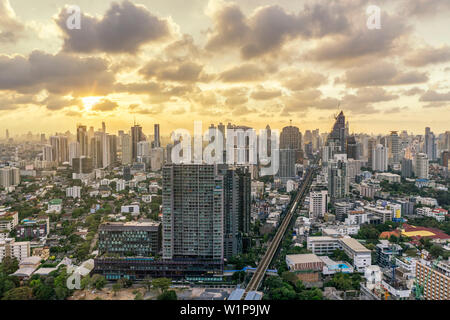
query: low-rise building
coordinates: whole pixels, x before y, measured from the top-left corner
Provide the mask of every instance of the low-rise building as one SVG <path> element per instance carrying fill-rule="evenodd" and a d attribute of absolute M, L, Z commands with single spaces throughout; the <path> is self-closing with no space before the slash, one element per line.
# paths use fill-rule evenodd
<path fill-rule="evenodd" d="M 20 242 L 16 242 L 15 239 L 9 238 L 0 241 L 0 264 L 5 257 L 15 258 L 20 261 L 30 256 L 30 242 L 28 241 Z"/>

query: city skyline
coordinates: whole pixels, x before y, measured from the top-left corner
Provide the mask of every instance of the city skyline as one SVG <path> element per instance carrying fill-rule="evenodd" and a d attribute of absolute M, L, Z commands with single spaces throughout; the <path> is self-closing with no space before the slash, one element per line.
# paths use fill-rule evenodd
<path fill-rule="evenodd" d="M 0 77 L 0 122 L 8 124 L 10 136 L 27 133 L 32 128 L 34 132 L 63 132 L 79 123 L 97 128 L 102 121 L 107 121 L 110 132 L 129 127 L 135 117 L 149 133 L 154 123 L 160 123 L 162 136 L 177 128 L 192 128 L 194 119 L 203 121 L 204 125 L 233 122 L 259 129 L 269 124 L 272 129 L 280 129 L 292 121 L 301 131 L 317 129 L 327 133 L 335 115 L 342 109 L 352 122 L 351 132 L 386 134 L 391 130 L 421 132 L 428 126 L 436 133 L 445 132 L 450 112 L 449 84 L 446 75 L 450 69 L 450 41 L 441 30 L 448 30 L 450 6 L 447 1 L 418 2 L 404 1 L 377 1 L 381 11 L 380 29 L 368 30 L 366 9 L 370 2 L 365 0 L 351 1 L 238 1 L 198 0 L 187 4 L 180 0 L 166 1 L 75 1 L 81 10 L 81 30 L 69 30 L 66 26 L 67 14 L 64 0 L 32 2 L 22 0 L 0 0 L 0 70 L 7 70 Z M 134 22 L 123 28 L 130 19 Z"/>

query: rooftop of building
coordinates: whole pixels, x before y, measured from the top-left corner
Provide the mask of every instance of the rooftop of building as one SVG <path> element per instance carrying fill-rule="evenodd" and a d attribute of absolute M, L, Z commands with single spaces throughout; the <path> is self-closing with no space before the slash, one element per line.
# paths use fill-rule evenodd
<path fill-rule="evenodd" d="M 289 259 L 292 263 L 296 264 L 307 263 L 322 263 L 322 260 L 315 254 L 295 254 L 293 255 L 288 255 L 287 254 L 286 259 Z"/>
<path fill-rule="evenodd" d="M 369 252 L 370 254 L 370 250 L 368 249 L 360 243 L 360 242 L 353 238 L 341 238 L 340 241 L 347 246 L 352 250 L 356 252 Z"/>

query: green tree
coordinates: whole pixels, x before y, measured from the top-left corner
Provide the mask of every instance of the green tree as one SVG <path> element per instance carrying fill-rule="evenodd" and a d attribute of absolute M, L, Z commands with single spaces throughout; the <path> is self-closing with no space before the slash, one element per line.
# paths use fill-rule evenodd
<path fill-rule="evenodd" d="M 162 293 L 168 289 L 171 285 L 172 283 L 171 279 L 167 278 L 158 278 L 152 280 L 152 286 L 157 289 L 161 291 Z"/>
<path fill-rule="evenodd" d="M 21 287 L 15 288 L 10 290 L 5 293 L 2 299 L 3 300 L 29 300 L 33 299 L 33 295 L 32 290 L 30 287 L 23 286 Z"/>
<path fill-rule="evenodd" d="M 175 291 L 173 290 L 167 290 L 158 295 L 157 299 L 160 300 L 177 300 L 177 295 Z"/>

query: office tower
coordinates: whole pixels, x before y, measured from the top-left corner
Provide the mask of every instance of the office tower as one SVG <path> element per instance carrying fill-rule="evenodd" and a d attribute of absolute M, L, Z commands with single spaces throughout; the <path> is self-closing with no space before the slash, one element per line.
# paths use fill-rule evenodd
<path fill-rule="evenodd" d="M 372 168 L 374 171 L 385 172 L 388 170 L 388 148 L 380 144 L 378 144 L 374 150 L 373 148 L 373 155 Z"/>
<path fill-rule="evenodd" d="M 93 138 L 91 138 L 90 147 L 90 158 L 92 159 L 92 163 L 94 168 L 102 168 L 103 166 L 103 157 L 102 140 L 102 136 L 100 132 L 96 132 Z"/>
<path fill-rule="evenodd" d="M 77 128 L 77 141 L 80 145 L 80 156 L 88 156 L 89 154 L 89 147 L 87 130 L 86 126 L 79 125 Z"/>
<path fill-rule="evenodd" d="M 160 136 L 160 126 L 159 124 L 155 124 L 154 127 L 154 137 L 153 146 L 154 148 L 158 148 L 161 147 Z"/>
<path fill-rule="evenodd" d="M 12 186 L 16 186 L 20 184 L 20 171 L 18 168 L 12 167 L 3 167 L 5 168 L 0 168 L 0 187 L 7 188 Z"/>
<path fill-rule="evenodd" d="M 372 168 L 373 160 L 373 152 L 376 147 L 376 139 L 372 138 L 371 137 L 368 141 L 368 148 L 367 146 L 368 154 L 368 167 L 371 168 Z"/>
<path fill-rule="evenodd" d="M 227 165 L 218 165 L 218 173 L 223 176 L 224 204 L 224 257 L 227 259 L 237 254 L 242 253 L 243 249 L 243 239 L 249 233 L 250 229 L 251 201 L 251 176 L 248 167 L 231 168 Z"/>
<path fill-rule="evenodd" d="M 102 164 L 101 168 L 105 168 L 111 165 L 111 149 L 109 144 L 110 142 L 109 135 L 103 132 L 100 132 L 99 135 L 101 140 L 102 158 Z"/>
<path fill-rule="evenodd" d="M 328 162 L 328 191 L 330 198 L 334 201 L 338 199 L 346 197 L 349 193 L 349 187 L 348 166 L 346 156 L 346 154 L 335 154 L 334 159 Z"/>
<path fill-rule="evenodd" d="M 357 144 L 355 136 L 351 136 L 346 139 L 346 146 L 347 154 L 347 158 L 350 159 L 358 160 L 359 158 L 359 151 L 358 144 Z"/>
<path fill-rule="evenodd" d="M 223 177 L 216 174 L 214 165 L 172 165 L 163 167 L 163 185 L 162 196 L 163 216 L 162 220 L 163 226 L 163 259 L 194 259 L 223 261 L 224 252 L 223 247 L 224 236 L 223 221 L 224 210 L 223 205 Z"/>
<path fill-rule="evenodd" d="M 60 154 L 60 144 L 59 137 L 55 136 L 51 136 L 49 140 L 50 144 L 52 148 L 52 157 L 53 161 L 55 161 L 59 163 L 61 163 Z"/>
<path fill-rule="evenodd" d="M 390 153 L 390 155 L 389 160 L 391 164 L 398 164 L 400 163 L 400 159 L 401 153 L 399 136 L 397 131 L 391 131 L 389 143 L 390 147 L 389 149 Z"/>
<path fill-rule="evenodd" d="M 302 139 L 302 135 L 298 127 L 292 126 L 288 126 L 283 128 L 280 137 L 280 144 L 279 149 L 287 149 L 294 150 L 295 154 L 295 163 L 298 163 L 302 161 L 303 155 Z M 272 149 L 267 149 L 270 150 Z"/>
<path fill-rule="evenodd" d="M 132 151 L 132 160 L 134 163 L 137 159 L 137 143 L 145 140 L 145 138 L 142 131 L 142 127 L 140 125 L 136 125 L 136 123 L 132 128 L 131 126 Z"/>
<path fill-rule="evenodd" d="M 73 163 L 73 159 L 75 158 L 79 158 L 81 155 L 80 145 L 79 142 L 73 142 L 69 144 L 69 162 L 72 167 Z"/>
<path fill-rule="evenodd" d="M 248 164 L 250 161 L 250 137 L 244 133 L 251 131 L 252 128 L 245 126 L 234 125 L 228 122 L 227 129 L 227 135 L 230 130 L 235 130 L 234 141 L 226 141 L 233 146 L 234 150 L 234 158 L 233 163 L 243 163 Z M 225 152 L 227 147 L 224 148 Z M 257 143 L 256 141 L 253 143 Z"/>
<path fill-rule="evenodd" d="M 420 179 L 428 179 L 429 177 L 429 163 L 428 156 L 424 153 L 417 153 L 415 157 L 414 172 L 416 177 Z"/>
<path fill-rule="evenodd" d="M 150 166 L 152 171 L 157 171 L 161 170 L 164 164 L 164 149 L 162 148 L 154 148 L 150 150 Z"/>
<path fill-rule="evenodd" d="M 443 167 L 448 168 L 450 153 L 450 151 L 444 151 L 443 153 L 442 151 L 441 158 L 441 163 Z"/>
<path fill-rule="evenodd" d="M 305 147 L 305 152 L 306 156 L 308 159 L 312 159 L 313 157 L 313 147 L 312 142 L 310 142 L 304 145 Z"/>
<path fill-rule="evenodd" d="M 279 152 L 279 162 L 280 162 L 278 174 L 277 175 L 280 179 L 283 184 L 285 184 L 288 180 L 293 179 L 294 179 L 296 175 L 295 172 L 295 167 L 297 150 L 289 149 L 280 149 Z"/>
<path fill-rule="evenodd" d="M 310 192 L 309 199 L 310 199 L 309 206 L 309 214 L 310 218 L 312 218 L 323 217 L 328 210 L 328 192 L 327 190 L 323 190 L 321 191 L 316 191 Z"/>
<path fill-rule="evenodd" d="M 118 146 L 117 148 L 118 143 L 118 139 L 116 135 L 107 135 L 109 142 L 108 140 L 109 146 L 109 152 L 110 164 L 114 164 L 117 163 L 117 154 Z"/>
<path fill-rule="evenodd" d="M 98 233 L 99 237 L 98 242 L 98 248 L 100 253 L 115 254 L 122 256 L 128 255 L 146 257 L 158 255 L 161 249 L 161 223 L 157 222 L 110 222 L 104 223 L 99 226 Z"/>
<path fill-rule="evenodd" d="M 404 178 L 411 178 L 413 173 L 413 167 L 412 160 L 404 158 L 403 158 L 401 162 L 401 177 Z"/>
<path fill-rule="evenodd" d="M 53 158 L 53 149 L 51 145 L 45 145 L 44 144 L 42 153 L 43 151 L 42 160 L 44 161 L 48 161 L 50 162 L 54 161 Z"/>
<path fill-rule="evenodd" d="M 446 131 L 444 134 L 444 149 L 448 151 L 450 151 L 450 131 Z"/>
<path fill-rule="evenodd" d="M 122 163 L 123 165 L 132 163 L 132 139 L 130 135 L 128 134 L 123 134 L 122 137 L 122 144 L 121 142 L 122 148 Z"/>
<path fill-rule="evenodd" d="M 74 173 L 81 174 L 88 174 L 92 173 L 93 169 L 93 166 L 92 159 L 87 157 L 81 156 L 81 157 L 72 159 L 72 168 Z"/>
<path fill-rule="evenodd" d="M 137 143 L 137 162 L 143 162 L 147 164 L 150 164 L 150 154 L 151 146 L 150 142 L 146 141 L 142 141 Z"/>
<path fill-rule="evenodd" d="M 432 132 L 431 131 L 429 127 L 426 127 L 425 131 L 424 142 L 424 152 L 428 157 L 428 159 L 432 161 L 436 160 L 437 157 L 436 140 L 434 133 Z"/>
<path fill-rule="evenodd" d="M 346 133 L 348 130 L 346 126 L 345 117 L 342 110 L 335 118 L 335 122 L 331 132 L 328 137 L 327 141 L 327 145 L 333 147 L 332 153 L 346 153 Z"/>
<path fill-rule="evenodd" d="M 44 133 L 42 133 L 40 137 L 40 142 L 43 144 L 47 143 L 46 142 L 46 137 Z"/>
<path fill-rule="evenodd" d="M 312 132 L 310 130 L 306 130 L 305 133 L 304 137 L 303 142 L 305 145 L 311 142 L 312 142 Z"/>

